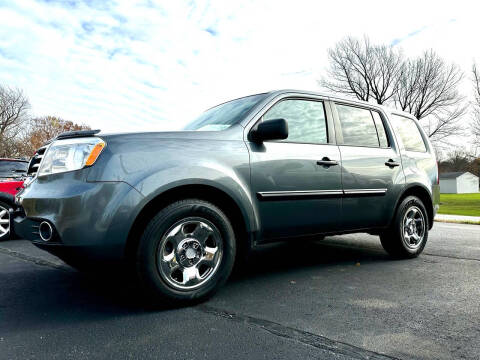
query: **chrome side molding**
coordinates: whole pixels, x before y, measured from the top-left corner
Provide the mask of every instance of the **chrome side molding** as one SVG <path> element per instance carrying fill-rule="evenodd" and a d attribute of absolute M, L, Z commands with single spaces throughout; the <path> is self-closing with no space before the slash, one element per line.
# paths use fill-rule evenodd
<path fill-rule="evenodd" d="M 277 191 L 257 192 L 257 198 L 260 200 L 289 200 L 305 198 L 320 198 L 343 197 L 372 196 L 381 196 L 385 195 L 388 189 L 384 188 L 378 189 L 358 189 L 336 190 L 317 190 L 295 191 Z"/>

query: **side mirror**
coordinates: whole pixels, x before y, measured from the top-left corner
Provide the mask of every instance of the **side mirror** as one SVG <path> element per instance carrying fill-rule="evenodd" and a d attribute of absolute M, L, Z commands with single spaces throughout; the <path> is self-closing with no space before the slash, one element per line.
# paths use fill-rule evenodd
<path fill-rule="evenodd" d="M 270 140 L 282 140 L 288 138 L 288 122 L 284 119 L 273 119 L 260 122 L 255 128 L 251 130 L 250 135 L 250 140 L 254 142 L 259 143 Z"/>

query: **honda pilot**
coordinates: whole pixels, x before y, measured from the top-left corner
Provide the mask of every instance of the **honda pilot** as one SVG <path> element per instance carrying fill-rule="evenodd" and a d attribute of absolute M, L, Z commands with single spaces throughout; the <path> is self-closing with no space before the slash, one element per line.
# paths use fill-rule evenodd
<path fill-rule="evenodd" d="M 12 225 L 18 235 L 80 269 L 88 269 L 98 264 L 122 263 L 126 265 L 144 289 L 160 301 L 187 302 L 200 301 L 212 295 L 228 278 L 236 261 L 257 246 L 274 241 L 299 241 L 303 237 L 321 238 L 328 235 L 362 232 L 378 235 L 385 250 L 394 258 L 414 258 L 423 251 L 438 207 L 438 170 L 433 147 L 416 119 L 410 114 L 368 103 L 342 99 L 310 92 L 283 90 L 249 96 L 223 103 L 206 111 L 181 131 L 110 134 L 94 131 L 64 133 L 37 152 L 30 165 L 38 170 L 16 197 L 17 209 L 11 213 Z"/>

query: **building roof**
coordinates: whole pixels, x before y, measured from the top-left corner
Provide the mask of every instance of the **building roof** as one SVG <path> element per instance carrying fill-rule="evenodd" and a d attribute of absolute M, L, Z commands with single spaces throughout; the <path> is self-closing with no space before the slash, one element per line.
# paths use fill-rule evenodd
<path fill-rule="evenodd" d="M 477 176 L 468 172 L 447 172 L 445 173 L 440 173 L 439 176 L 440 179 L 455 179 L 467 173 L 474 176 Z"/>

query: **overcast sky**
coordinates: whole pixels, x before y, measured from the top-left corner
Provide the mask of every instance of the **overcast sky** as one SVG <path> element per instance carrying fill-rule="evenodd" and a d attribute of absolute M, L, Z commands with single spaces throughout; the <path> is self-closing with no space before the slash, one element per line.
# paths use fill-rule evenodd
<path fill-rule="evenodd" d="M 317 82 L 327 65 L 327 49 L 346 35 L 360 36 L 367 35 L 374 41 L 402 47 L 406 55 L 415 55 L 431 47 L 446 58 L 457 63 L 466 71 L 467 79 L 474 57 L 480 62 L 479 19 L 479 1 L 340 1 L 262 1 L 184 1 L 176 0 L 154 1 L 34 0 L 0 0 L 0 84 L 23 88 L 29 98 L 35 115 L 54 115 L 108 131 L 159 130 L 178 128 L 204 109 L 234 97 L 281 88 L 292 88 L 319 91 Z M 468 80 L 462 88 L 469 92 Z"/>

